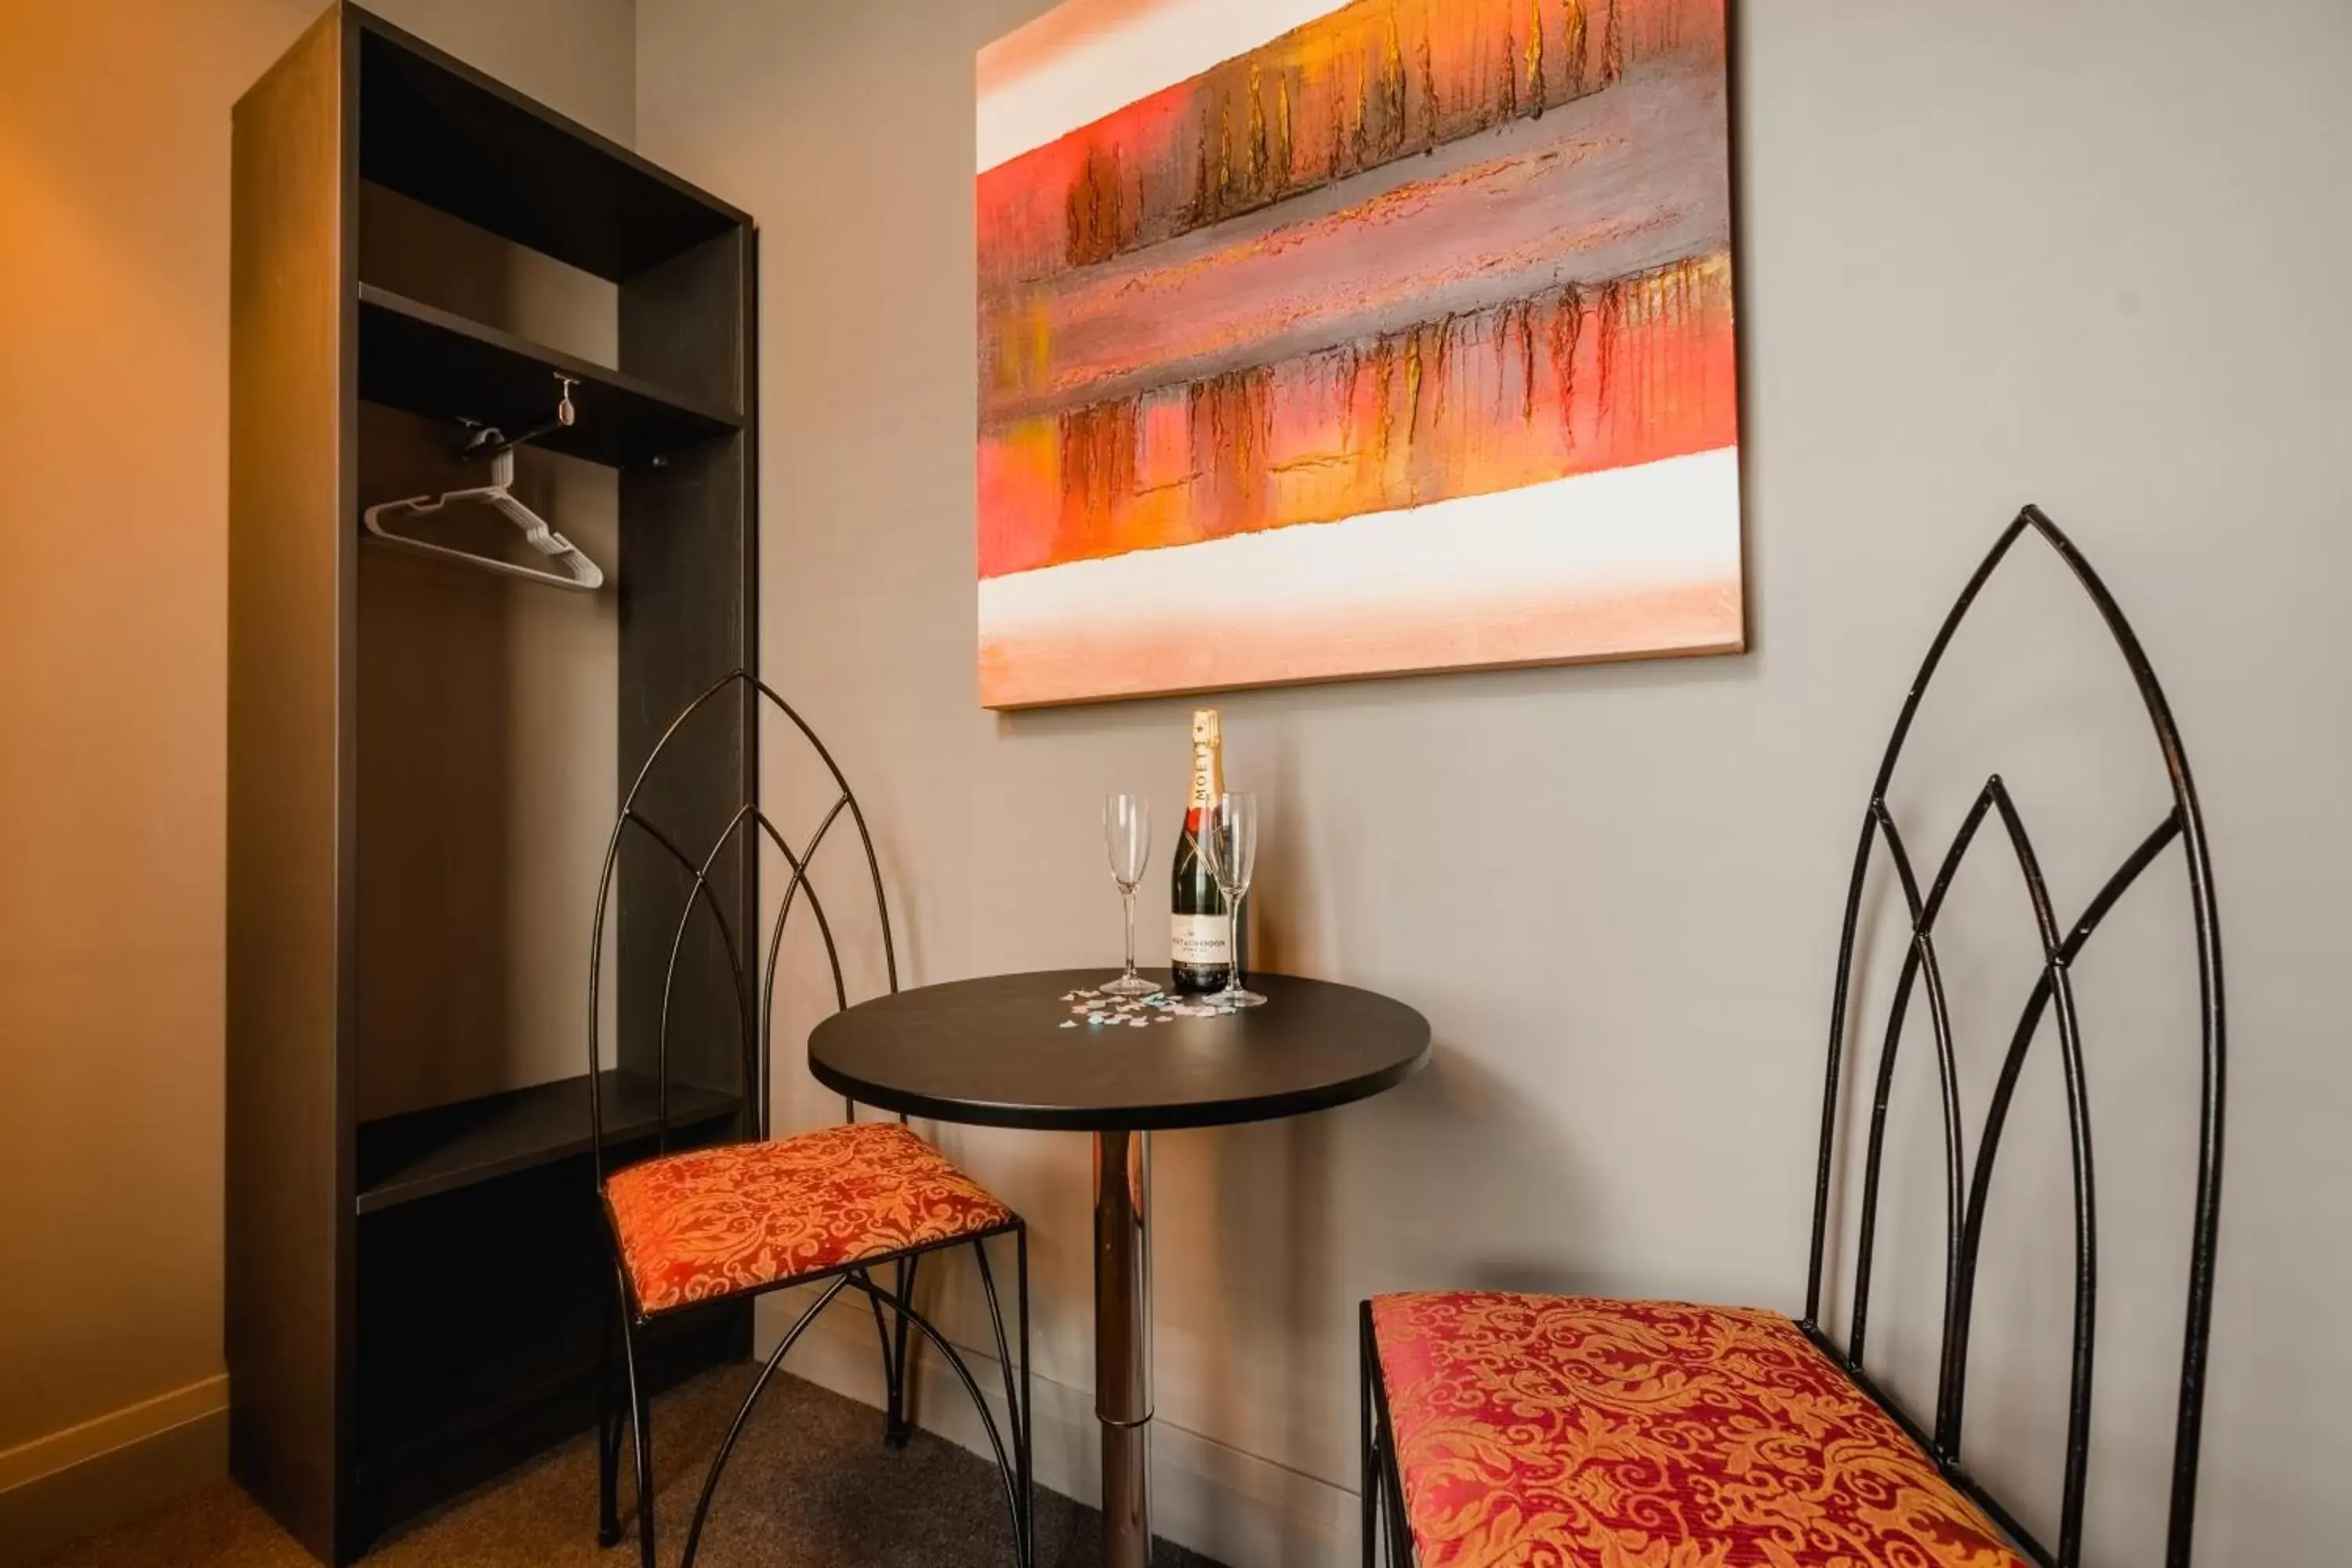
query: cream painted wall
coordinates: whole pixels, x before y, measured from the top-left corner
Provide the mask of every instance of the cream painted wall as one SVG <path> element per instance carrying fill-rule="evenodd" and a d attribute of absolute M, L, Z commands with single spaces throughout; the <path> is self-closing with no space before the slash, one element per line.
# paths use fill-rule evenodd
<path fill-rule="evenodd" d="M 221 1369 L 222 1005 L 229 107 L 320 9 L 315 0 L 92 0 L 69 5 L 0 0 L 0 1452 L 218 1375 Z M 634 133 L 634 0 L 381 0 L 379 13 L 624 142 Z"/>
<path fill-rule="evenodd" d="M 2348 307 L 2323 280 L 2352 236 L 2331 176 L 2352 163 L 2352 20 L 2327 0 L 2274 0 L 2227 26 L 2185 0 L 2133 8 L 2006 3 L 1929 18 L 1860 6 L 1748 6 L 1738 64 L 1753 656 L 1738 660 L 1315 688 L 1227 700 L 1234 768 L 1272 799 L 1266 923 L 1282 963 L 1399 992 L 1436 1020 L 1440 1064 L 1391 1100 L 1299 1124 L 1160 1142 L 1162 1517 L 1242 1563 L 1306 1558 L 1351 1478 L 1348 1310 L 1369 1289 L 1503 1280 L 1795 1304 L 1833 907 L 1863 782 L 1919 641 L 1998 520 L 2029 496 L 2051 507 L 2108 572 L 2170 683 L 2214 820 L 2235 1019 L 2231 1164 L 2201 1538 L 2204 1563 L 2326 1563 L 2348 1519 L 2332 1465 L 2352 1444 L 2352 1353 L 2333 1332 L 2352 1154 L 2337 1130 L 2352 1077 L 2330 984 L 2343 959 L 2348 678 L 2334 605 L 2352 563 L 2340 462 Z M 0 26 L 0 1451 L 218 1372 L 220 859 L 228 104 L 310 17 L 309 3 L 5 5 Z M 385 3 L 388 16 L 722 191 L 764 222 L 769 668 L 837 745 L 881 831 L 913 979 L 1116 955 L 1115 908 L 1097 866 L 1092 801 L 1106 787 L 1179 794 L 1182 702 L 993 719 L 971 704 L 970 54 L 1040 0 L 887 6 L 658 0 L 580 4 Z M 947 1132 L 946 1141 L 1036 1222 L 1050 1444 L 1084 1433 L 1086 1152 L 1076 1140 Z M 2126 1348 L 2101 1363 L 2103 1426 L 2126 1456 L 2097 1491 L 2105 1563 L 2138 1562 L 2174 1289 L 2152 1280 L 2105 1292 Z M 2177 1215 L 2178 1079 L 2133 1057 L 2094 1058 L 2109 1209 L 2160 1245 Z M 2106 668 L 2055 699 L 1952 709 L 1956 733 L 2024 734 L 2048 794 L 2147 782 Z M 2143 970 L 2111 973 L 2110 1043 L 2177 1038 L 2177 952 L 2152 944 Z M 2071 602 L 2029 577 L 1979 669 L 2010 677 L 2037 651 Z M 1996 1347 L 1978 1375 L 2046 1412 L 2046 1365 Z M 2002 1286 L 2000 1324 L 2043 1327 L 2053 1299 L 2020 1277 Z M 1047 1474 L 1083 1489 L 1087 1455 L 1066 1446 Z M 2031 1414 L 1971 1431 L 2047 1442 Z"/>
<path fill-rule="evenodd" d="M 1387 1100 L 1294 1124 L 1159 1141 L 1161 1523 L 1235 1563 L 1351 1561 L 1353 1302 L 1393 1286 L 1497 1282 L 1799 1305 L 1835 910 L 1869 773 L 1924 639 L 1997 527 L 2030 499 L 2074 530 L 2133 614 L 2170 688 L 2211 811 L 2235 1021 L 2231 1157 L 2199 1562 L 2254 1566 L 2335 1562 L 2352 1513 L 2335 1471 L 2352 1444 L 2352 1352 L 2339 1332 L 2352 1069 L 2334 988 L 2345 957 L 2352 681 L 2337 605 L 2352 571 L 2343 450 L 2352 311 L 2332 269 L 2352 241 L 2340 171 L 2352 166 L 2352 14 L 2332 0 L 2274 0 L 2223 17 L 2198 0 L 2125 6 L 2002 0 L 1961 8 L 1755 4 L 1741 8 L 1737 119 L 1753 655 L 1740 658 L 1307 688 L 1224 700 L 1233 777 L 1269 797 L 1263 920 L 1275 959 L 1411 998 L 1436 1025 L 1435 1067 Z M 1183 781 L 1183 700 L 994 717 L 973 704 L 971 54 L 1045 0 L 845 5 L 806 0 L 648 0 L 638 15 L 639 144 L 762 221 L 766 668 L 831 741 L 877 826 L 911 980 L 1117 957 L 1116 913 L 1094 822 L 1102 791 L 1149 789 L 1167 821 Z M 2175 873 L 2084 963 L 2106 1246 L 2093 1560 L 2153 1561 L 2177 1345 L 2192 1048 Z M 1999 764 L 2021 794 L 2070 910 L 2157 811 L 2155 762 L 2109 653 L 2046 562 L 1998 591 L 1922 731 L 1920 758 L 1962 770 L 1897 802 L 1938 846 L 1975 784 Z M 2066 1177 L 2045 1050 L 2005 1156 L 1975 1365 L 1970 1452 L 2046 1526 L 2063 1394 Z M 1035 1225 L 1049 1481 L 1088 1490 L 1087 1151 L 1080 1139 L 947 1130 L 942 1139 Z M 1880 1297 L 1874 1364 L 1916 1398 L 1935 1318 L 1933 1109 L 1907 1075 L 1896 1116 L 1919 1154 L 1890 1175 L 1888 1248 L 1909 1265 Z M 1990 859 L 1969 871 L 1950 922 L 1986 949 L 1952 978 L 1974 1106 L 2017 1001 L 2014 875 Z M 846 1338 L 812 1362 L 845 1386 L 871 1378 Z M 784 1073 L 787 1118 L 822 1120 L 825 1098 Z"/>

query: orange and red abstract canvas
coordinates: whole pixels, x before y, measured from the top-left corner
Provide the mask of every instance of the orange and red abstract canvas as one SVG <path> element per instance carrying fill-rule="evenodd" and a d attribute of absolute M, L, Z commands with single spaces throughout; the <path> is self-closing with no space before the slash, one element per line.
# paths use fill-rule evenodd
<path fill-rule="evenodd" d="M 978 568 L 981 700 L 994 708 L 1407 672 L 1738 650 L 1743 617 L 1723 0 L 1072 0 L 983 49 L 978 58 Z"/>

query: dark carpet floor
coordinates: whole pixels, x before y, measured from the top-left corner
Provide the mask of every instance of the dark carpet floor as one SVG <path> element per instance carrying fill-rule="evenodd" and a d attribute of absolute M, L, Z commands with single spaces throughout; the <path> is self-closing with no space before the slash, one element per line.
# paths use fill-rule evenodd
<path fill-rule="evenodd" d="M 1001 1568 L 1011 1563 L 1010 1523 L 993 1465 L 921 1430 L 903 1451 L 885 1447 L 877 1410 L 782 1375 L 764 1394 L 724 1475 L 698 1561 L 715 1568 Z M 636 1563 L 630 1483 L 623 1471 L 624 1545 L 604 1552 L 594 1545 L 595 1470 L 593 1440 L 584 1435 L 380 1542 L 366 1562 L 390 1568 L 625 1568 Z M 310 1558 L 242 1493 L 224 1483 L 135 1523 L 68 1550 L 48 1568 L 304 1568 Z M 748 1366 L 709 1372 L 658 1400 L 654 1416 L 660 1558 L 675 1564 L 709 1457 L 753 1373 Z M 1038 1493 L 1038 1568 L 1091 1568 L 1099 1562 L 1099 1514 L 1041 1488 Z M 1161 1542 L 1154 1568 L 1216 1568 L 1213 1563 Z"/>

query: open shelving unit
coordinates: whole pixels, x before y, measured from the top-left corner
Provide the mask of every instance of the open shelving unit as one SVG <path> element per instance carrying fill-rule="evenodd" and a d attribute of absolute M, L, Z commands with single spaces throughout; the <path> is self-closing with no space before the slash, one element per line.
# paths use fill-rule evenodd
<path fill-rule="evenodd" d="M 616 468 L 654 462 L 684 447 L 725 436 L 741 427 L 739 415 L 696 398 L 364 282 L 358 286 L 361 396 L 367 401 L 443 420 L 467 419 L 506 429 L 526 428 L 545 416 L 556 377 L 574 382 L 571 395 L 579 411 L 577 424 L 544 434 L 534 444 L 548 450 Z"/>
<path fill-rule="evenodd" d="M 583 866 L 592 884 L 613 809 L 672 713 L 715 679 L 752 662 L 756 638 L 756 232 L 748 216 L 352 5 L 334 6 L 236 105 L 233 142 L 226 1327 L 233 1473 L 320 1560 L 349 1563 L 394 1523 L 587 1425 L 614 1275 L 590 1167 L 585 1014 L 589 904 L 565 902 Z M 654 1076 L 656 1018 L 686 874 L 641 843 L 622 855 L 597 1088 L 619 1159 L 740 1135 L 746 1123 L 730 962 L 714 925 L 698 926 L 677 975 L 667 1093 Z M 612 521 L 607 586 L 584 608 L 528 602 L 551 590 L 362 548 L 359 515 L 422 469 L 471 484 L 457 448 L 476 426 L 538 433 L 522 452 L 560 495 L 604 497 Z M 758 786 L 749 707 L 709 709 L 639 805 L 704 846 Z M 665 1322 L 653 1358 L 658 1383 L 749 1352 L 750 1313 L 730 1304 Z M 713 879 L 735 931 L 757 930 L 756 862 L 737 850 Z M 373 232 L 416 217 L 433 226 L 421 267 L 383 268 Z M 479 894 L 483 878 L 564 940 L 532 945 Z M 511 770 L 572 793 L 548 828 Z M 557 636 L 472 681 L 478 650 Z M 533 705 L 573 716 L 556 740 L 506 710 Z M 596 317 L 570 333 L 525 330 L 532 312 Z M 546 285 L 553 293 L 510 313 L 475 305 Z M 549 426 L 562 377 L 575 418 Z M 458 756 L 488 737 L 512 755 Z M 434 640 L 445 594 L 449 639 Z"/>

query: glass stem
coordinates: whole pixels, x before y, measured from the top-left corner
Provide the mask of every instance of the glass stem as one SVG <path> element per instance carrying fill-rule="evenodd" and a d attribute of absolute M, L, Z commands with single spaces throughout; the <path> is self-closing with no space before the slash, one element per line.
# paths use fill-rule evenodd
<path fill-rule="evenodd" d="M 1237 992 L 1243 989 L 1243 980 L 1238 942 L 1238 919 L 1241 901 L 1239 897 L 1229 897 L 1227 900 L 1229 933 L 1228 952 L 1229 957 L 1227 992 Z"/>
<path fill-rule="evenodd" d="M 1123 886 L 1122 889 L 1125 910 L 1126 931 L 1126 955 L 1124 978 L 1133 979 L 1137 974 L 1135 961 L 1135 888 Z"/>

